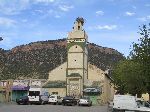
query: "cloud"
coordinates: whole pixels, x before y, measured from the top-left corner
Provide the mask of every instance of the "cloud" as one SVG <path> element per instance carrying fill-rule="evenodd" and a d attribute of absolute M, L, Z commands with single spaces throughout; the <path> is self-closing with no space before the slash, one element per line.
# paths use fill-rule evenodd
<path fill-rule="evenodd" d="M 0 42 L 1 47 L 3 47 L 5 49 L 9 49 L 13 47 L 15 43 L 14 43 L 12 39 L 8 37 L 4 37 L 3 39 L 4 40 Z"/>
<path fill-rule="evenodd" d="M 50 4 L 55 2 L 55 0 L 0 0 L 0 13 L 7 15 L 15 15 L 19 14 L 23 11 L 29 8 L 30 8 L 31 5 L 41 3 L 46 4 Z M 41 10 L 36 10 L 39 11 Z"/>
<path fill-rule="evenodd" d="M 66 12 L 69 11 L 69 10 L 74 8 L 74 6 L 72 4 L 71 6 L 65 5 L 59 5 L 59 9 Z"/>
<path fill-rule="evenodd" d="M 99 25 L 92 27 L 88 27 L 88 29 L 93 30 L 93 29 L 102 30 L 112 30 L 117 29 L 117 25 Z"/>
<path fill-rule="evenodd" d="M 54 2 L 56 0 L 33 0 L 36 2 Z"/>
<path fill-rule="evenodd" d="M 0 17 L 0 26 L 4 26 L 8 27 L 15 26 L 16 22 L 16 21 L 8 18 Z"/>
<path fill-rule="evenodd" d="M 98 24 L 97 29 L 104 30 L 112 30 L 117 28 L 117 25 L 105 25 L 103 26 L 99 25 Z"/>
<path fill-rule="evenodd" d="M 147 21 L 148 20 L 144 17 L 140 17 L 142 18 L 136 18 L 139 20 L 145 22 L 143 21 Z"/>
<path fill-rule="evenodd" d="M 5 0 L 1 0 L 0 3 L 0 13 L 7 15 L 14 15 L 18 14 L 22 11 L 28 8 L 29 4 L 30 1 L 28 0 L 9 0 L 11 1 Z"/>
<path fill-rule="evenodd" d="M 132 6 L 133 9 L 137 9 L 137 7 L 136 6 Z"/>
<path fill-rule="evenodd" d="M 43 10 L 41 10 L 37 9 L 38 10 L 34 10 L 36 11 L 34 12 L 43 13 Z"/>
<path fill-rule="evenodd" d="M 29 20 L 25 19 L 20 20 L 24 23 L 29 22 L 27 21 Z"/>
<path fill-rule="evenodd" d="M 33 3 L 37 4 L 40 3 L 50 4 L 55 2 L 55 0 L 33 0 Z"/>
<path fill-rule="evenodd" d="M 146 7 L 150 7 L 150 4 L 145 4 Z"/>
<path fill-rule="evenodd" d="M 133 12 L 126 12 L 125 14 L 128 16 L 132 16 L 136 14 Z"/>
<path fill-rule="evenodd" d="M 60 18 L 62 16 L 58 15 L 55 15 L 55 18 Z"/>
<path fill-rule="evenodd" d="M 99 16 L 105 15 L 104 14 L 104 12 L 102 11 L 96 11 L 96 15 Z"/>
<path fill-rule="evenodd" d="M 63 14 L 64 13 L 59 10 L 53 10 L 52 9 L 48 10 L 45 14 L 44 12 L 43 15 L 42 14 L 41 19 L 43 19 L 53 16 L 55 18 L 60 18 Z"/>
<path fill-rule="evenodd" d="M 150 15 L 149 15 L 145 17 L 137 18 L 139 21 L 145 22 L 149 20 L 150 20 Z"/>
<path fill-rule="evenodd" d="M 148 17 L 147 15 L 147 19 L 150 19 L 150 14 Z"/>

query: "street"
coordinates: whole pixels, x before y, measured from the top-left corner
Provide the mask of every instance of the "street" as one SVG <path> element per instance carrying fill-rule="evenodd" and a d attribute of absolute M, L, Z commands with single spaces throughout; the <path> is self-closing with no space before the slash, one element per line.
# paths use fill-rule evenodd
<path fill-rule="evenodd" d="M 47 105 L 49 104 L 45 105 L 25 105 L 9 104 L 0 104 L 0 112 L 107 112 L 107 106 L 93 106 L 89 107 L 85 106 L 80 107 L 78 106 L 70 106 L 54 105 Z"/>

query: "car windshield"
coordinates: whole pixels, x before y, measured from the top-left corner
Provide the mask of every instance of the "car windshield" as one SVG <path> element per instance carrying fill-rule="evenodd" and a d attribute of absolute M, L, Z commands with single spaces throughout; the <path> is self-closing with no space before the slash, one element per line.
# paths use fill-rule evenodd
<path fill-rule="evenodd" d="M 40 95 L 40 91 L 29 91 L 29 96 L 39 96 Z"/>
<path fill-rule="evenodd" d="M 143 106 L 143 102 L 139 100 L 137 101 L 136 101 L 139 106 Z"/>
<path fill-rule="evenodd" d="M 55 96 L 51 96 L 48 98 L 55 98 Z"/>
<path fill-rule="evenodd" d="M 89 99 L 89 97 L 83 97 L 80 99 Z"/>
<path fill-rule="evenodd" d="M 29 97 L 27 96 L 23 96 L 19 98 L 23 99 L 27 99 Z"/>
<path fill-rule="evenodd" d="M 62 98 L 64 99 L 73 99 L 73 97 L 71 96 L 67 96 L 67 97 Z"/>
<path fill-rule="evenodd" d="M 59 96 L 57 96 L 57 99 L 61 99 L 61 97 Z"/>

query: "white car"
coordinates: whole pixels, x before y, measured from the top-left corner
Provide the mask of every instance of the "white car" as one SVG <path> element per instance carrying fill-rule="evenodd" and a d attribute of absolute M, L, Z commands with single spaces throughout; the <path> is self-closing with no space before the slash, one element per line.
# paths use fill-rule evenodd
<path fill-rule="evenodd" d="M 57 95 L 50 95 L 48 103 L 49 102 L 51 104 L 61 104 L 62 102 L 62 97 L 61 97 Z"/>
<path fill-rule="evenodd" d="M 29 104 L 44 104 L 48 103 L 49 97 L 48 99 L 49 96 L 47 92 L 41 90 L 41 88 L 30 88 L 29 91 L 28 96 L 29 100 Z"/>
<path fill-rule="evenodd" d="M 83 105 L 92 106 L 92 102 L 89 97 L 83 97 L 79 99 L 78 104 L 79 106 Z"/>

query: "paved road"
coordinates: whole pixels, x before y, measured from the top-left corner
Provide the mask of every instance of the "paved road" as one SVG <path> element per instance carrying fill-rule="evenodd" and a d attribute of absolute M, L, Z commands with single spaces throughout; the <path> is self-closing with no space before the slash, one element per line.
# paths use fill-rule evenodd
<path fill-rule="evenodd" d="M 54 105 L 24 105 L 8 104 L 0 104 L 0 112 L 107 112 L 107 106 L 94 106 L 88 107 L 82 106 L 84 107 L 74 106 L 70 106 Z"/>

